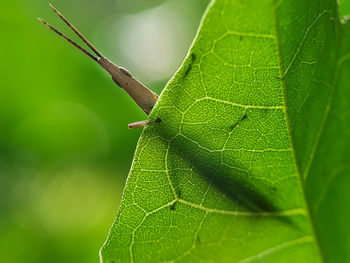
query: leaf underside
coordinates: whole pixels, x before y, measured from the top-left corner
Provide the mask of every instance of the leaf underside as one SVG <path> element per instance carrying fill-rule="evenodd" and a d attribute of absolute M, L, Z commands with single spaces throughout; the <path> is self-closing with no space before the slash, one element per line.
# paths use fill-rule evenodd
<path fill-rule="evenodd" d="M 336 0 L 315 1 L 273 0 L 216 0 L 211 3 L 204 17 L 198 34 L 183 64 L 162 93 L 149 119 L 161 118 L 161 122 L 146 127 L 139 141 L 119 211 L 106 242 L 101 250 L 102 262 L 323 262 L 350 262 L 350 241 L 348 227 L 350 195 L 346 193 L 350 182 L 349 172 L 350 126 L 349 88 L 350 68 L 350 27 L 339 22 Z"/>

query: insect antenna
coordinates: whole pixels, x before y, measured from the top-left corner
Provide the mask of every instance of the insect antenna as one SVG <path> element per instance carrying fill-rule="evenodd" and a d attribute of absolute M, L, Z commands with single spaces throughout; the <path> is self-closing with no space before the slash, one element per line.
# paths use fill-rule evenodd
<path fill-rule="evenodd" d="M 90 42 L 84 37 L 82 33 L 80 33 L 78 29 L 73 25 L 51 4 L 49 4 L 50 8 L 68 25 L 79 37 L 83 42 L 87 44 L 92 51 L 99 57 L 102 57 L 102 54 L 93 46 L 91 42 Z"/>
<path fill-rule="evenodd" d="M 37 19 L 51 30 L 60 36 L 71 44 L 78 49 L 91 58 L 95 61 L 98 62 L 98 59 L 92 54 L 88 51 L 86 50 L 78 44 L 63 34 L 55 28 L 40 18 L 37 18 Z"/>
<path fill-rule="evenodd" d="M 125 68 L 119 67 L 101 54 L 78 30 L 78 29 L 71 24 L 56 8 L 49 4 L 50 7 L 74 32 L 92 51 L 91 53 L 75 42 L 63 34 L 55 28 L 43 20 L 39 18 L 37 19 L 50 29 L 95 61 L 105 70 L 108 72 L 116 84 L 125 90 L 129 95 L 144 112 L 149 115 L 152 109 L 156 103 L 158 98 L 157 94 L 150 90 L 140 82 L 131 75 Z M 131 128 L 145 126 L 154 122 L 140 122 L 129 125 Z"/>

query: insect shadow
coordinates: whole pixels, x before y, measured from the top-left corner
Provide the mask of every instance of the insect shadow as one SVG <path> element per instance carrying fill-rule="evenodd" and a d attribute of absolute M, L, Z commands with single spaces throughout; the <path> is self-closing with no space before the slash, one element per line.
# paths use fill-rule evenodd
<path fill-rule="evenodd" d="M 221 163 L 220 152 L 210 152 L 201 148 L 194 142 L 179 134 L 171 143 L 169 150 L 169 156 L 174 155 L 191 168 L 196 176 L 198 176 L 217 191 L 222 193 L 245 211 L 249 211 L 255 213 L 257 218 L 262 218 L 261 214 L 271 212 L 278 212 L 282 210 L 274 204 L 273 200 L 260 190 L 254 186 L 254 179 L 242 180 L 242 176 L 248 176 L 240 171 L 245 170 L 249 169 L 241 166 L 243 165 L 231 163 L 232 166 L 237 166 L 240 170 L 236 170 L 226 166 Z M 171 181 L 177 194 L 183 191 L 178 174 L 170 173 Z M 156 132 L 160 135 L 168 133 L 166 125 L 155 125 Z M 275 217 L 287 223 L 292 224 L 292 219 L 285 216 Z M 171 157 L 168 160 L 168 167 L 177 167 L 177 162 L 175 161 L 172 163 Z M 247 121 L 248 118 L 245 114 L 240 121 Z M 232 126 L 236 126 L 239 124 L 234 124 L 227 128 L 232 130 Z M 274 193 L 277 189 L 271 186 L 271 189 Z M 186 135 L 192 138 L 196 136 Z M 251 179 L 255 176 L 250 174 Z M 172 209 L 174 211 L 175 205 Z M 206 144 L 209 149 L 208 144 Z"/>

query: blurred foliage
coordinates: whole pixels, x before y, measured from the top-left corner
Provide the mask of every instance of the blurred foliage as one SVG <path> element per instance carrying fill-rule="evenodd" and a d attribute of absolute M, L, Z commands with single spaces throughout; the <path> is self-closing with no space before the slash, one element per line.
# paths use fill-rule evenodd
<path fill-rule="evenodd" d="M 337 0 L 338 4 L 339 14 L 340 19 L 343 19 L 348 20 L 350 16 L 350 0 Z"/>
<path fill-rule="evenodd" d="M 116 87 L 107 74 L 94 63 L 41 25 L 35 18 L 40 16 L 73 38 L 77 39 L 49 8 L 47 0 L 34 1 L 16 0 L 2 3 L 1 25 L 0 108 L 0 262 L 97 262 L 99 249 L 103 243 L 116 211 L 140 131 L 127 129 L 127 123 L 144 119 L 145 115 L 120 88 Z M 158 93 L 179 66 L 195 34 L 201 16 L 209 0 L 155 0 L 151 1 L 135 0 L 74 1 L 56 0 L 53 4 L 68 18 L 107 56 L 118 64 L 126 67 L 150 87 Z M 132 51 L 123 49 L 129 42 L 120 42 L 119 33 L 126 39 L 138 40 Z M 138 35 L 139 24 L 153 16 L 153 22 Z M 157 25 L 166 24 L 171 30 L 159 32 Z M 165 9 L 173 15 L 159 16 Z M 148 65 L 137 64 L 138 60 L 146 61 Z M 139 59 L 140 54 L 149 55 Z M 163 67 L 168 70 L 158 73 Z M 161 50 L 156 53 L 154 47 Z"/>

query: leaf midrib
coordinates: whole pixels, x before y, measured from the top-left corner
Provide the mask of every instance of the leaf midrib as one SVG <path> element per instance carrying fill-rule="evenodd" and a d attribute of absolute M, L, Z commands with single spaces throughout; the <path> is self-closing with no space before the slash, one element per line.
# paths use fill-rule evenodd
<path fill-rule="evenodd" d="M 324 257 L 320 244 L 319 237 L 315 228 L 315 224 L 310 212 L 310 208 L 306 196 L 303 177 L 305 179 L 309 171 L 309 169 L 303 174 L 300 167 L 297 162 L 295 144 L 293 136 L 292 137 L 293 132 L 287 108 L 287 97 L 286 88 L 285 77 L 289 69 L 294 62 L 294 58 L 298 53 L 302 46 L 305 38 L 306 38 L 307 32 L 310 28 L 310 25 L 306 31 L 298 49 L 292 59 L 286 70 L 284 70 L 282 60 L 282 56 L 280 36 L 278 26 L 278 17 L 277 10 L 280 3 L 275 0 L 275 6 L 273 10 L 274 16 L 275 33 L 276 37 L 275 38 L 277 50 L 277 54 L 279 69 L 279 74 L 282 91 L 283 104 L 284 106 L 283 111 L 286 122 L 289 141 L 292 150 L 293 162 L 295 169 L 298 174 L 298 179 L 306 211 L 306 214 L 309 221 L 312 233 L 320 258 L 321 262 L 325 262 Z M 308 163 L 308 167 L 310 166 L 313 160 L 314 154 L 318 146 L 319 138 L 323 130 L 325 121 L 326 121 L 328 115 L 336 80 L 332 82 L 332 88 L 330 96 L 328 101 L 327 106 L 322 119 L 320 129 L 316 138 L 313 145 L 313 150 L 310 155 Z M 312 26 L 327 10 L 323 10 L 311 25 Z"/>

